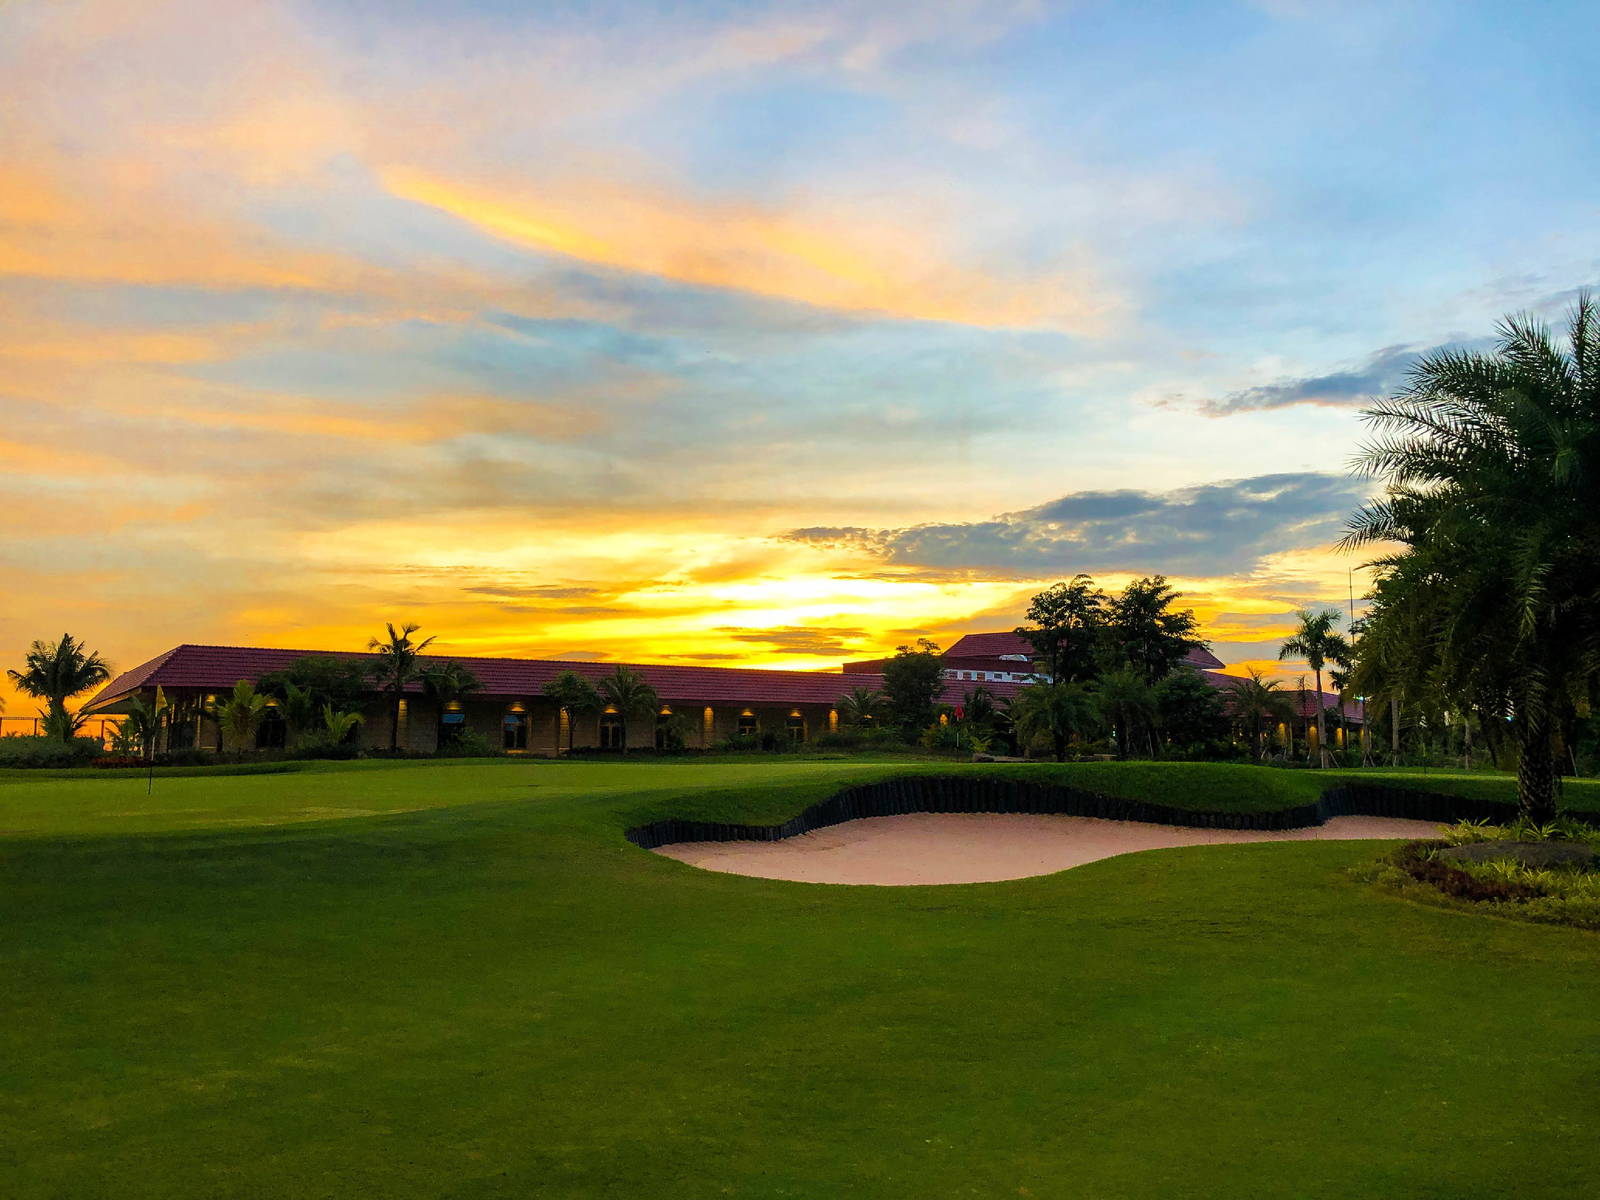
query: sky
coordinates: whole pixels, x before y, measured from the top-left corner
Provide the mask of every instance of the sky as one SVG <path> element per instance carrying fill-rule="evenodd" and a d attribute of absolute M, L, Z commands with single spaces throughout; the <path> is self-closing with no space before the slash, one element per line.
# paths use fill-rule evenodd
<path fill-rule="evenodd" d="M 1016 626 L 1033 592 L 1082 571 L 1108 584 L 1164 572 L 1234 670 L 1272 658 L 1297 606 L 1345 603 L 1361 562 L 1334 549 L 1344 518 L 1376 485 L 1349 473 L 1365 403 L 1399 385 L 1415 356 L 1441 344 L 1488 345 L 1500 315 L 1523 309 L 1557 321 L 1579 288 L 1600 284 L 1600 69 L 1588 3 L 920 3 L 690 4 L 229 0 L 0 0 L 0 660 L 70 630 L 126 669 L 182 641 L 356 649 L 387 620 L 419 622 L 442 652 L 827 669 L 910 640 Z"/>

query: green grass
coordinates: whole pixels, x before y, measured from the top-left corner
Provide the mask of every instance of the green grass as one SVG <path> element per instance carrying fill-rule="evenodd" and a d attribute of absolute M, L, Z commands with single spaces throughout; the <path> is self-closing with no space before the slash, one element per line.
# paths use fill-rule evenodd
<path fill-rule="evenodd" d="M 3 1019 L 0 1023 L 0 1174 L 8 1197 L 1049 1197 L 1566 1197 L 1587 1194 L 1599 1172 L 1600 936 L 1414 905 L 1353 880 L 1348 869 L 1375 856 L 1372 843 L 1293 843 L 1162 850 L 1005 885 L 888 889 L 794 885 L 701 872 L 625 844 L 625 826 L 665 814 L 777 820 L 848 781 L 953 768 L 942 763 L 742 762 L 319 764 L 277 774 L 158 777 L 152 797 L 132 775 L 0 780 Z M 1201 807 L 1297 804 L 1325 783 L 1312 773 L 1229 767 L 1087 764 L 1027 771 L 1121 794 Z M 1488 786 L 1509 799 L 1509 781 L 1463 777 L 1443 786 Z"/>

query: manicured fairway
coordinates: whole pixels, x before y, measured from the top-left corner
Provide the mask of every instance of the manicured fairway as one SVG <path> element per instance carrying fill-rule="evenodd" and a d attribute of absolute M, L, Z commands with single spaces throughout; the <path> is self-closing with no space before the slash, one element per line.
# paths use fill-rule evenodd
<path fill-rule="evenodd" d="M 819 887 L 700 872 L 626 844 L 625 826 L 669 814 L 765 820 L 793 812 L 843 782 L 941 766 L 802 762 L 358 765 L 272 775 L 157 778 L 154 798 L 132 776 L 0 780 L 4 1017 L 0 1024 L 0 1174 L 7 1197 L 972 1196 L 1193 1197 L 1570 1197 L 1589 1193 L 1600 1169 L 1600 938 L 1586 933 L 1418 907 L 1369 890 L 1345 873 L 1376 851 L 1372 843 L 1289 843 L 1154 851 L 1013 883 L 906 889 Z M 1196 807 L 1294 805 L 1322 784 L 1307 771 L 1102 765 L 1028 770 Z M 1505 780 L 1469 779 L 1441 785 L 1506 790 Z"/>

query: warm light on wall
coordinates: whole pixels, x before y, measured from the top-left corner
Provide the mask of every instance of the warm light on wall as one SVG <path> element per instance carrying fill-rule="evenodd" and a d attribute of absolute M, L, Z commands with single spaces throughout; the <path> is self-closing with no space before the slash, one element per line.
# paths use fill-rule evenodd
<path fill-rule="evenodd" d="M 836 709 L 830 709 L 828 715 L 828 726 L 829 732 L 837 732 L 839 725 L 839 715 Z"/>
<path fill-rule="evenodd" d="M 609 705 L 604 708 L 603 712 L 606 714 L 616 714 L 619 710 L 614 706 L 609 706 Z"/>

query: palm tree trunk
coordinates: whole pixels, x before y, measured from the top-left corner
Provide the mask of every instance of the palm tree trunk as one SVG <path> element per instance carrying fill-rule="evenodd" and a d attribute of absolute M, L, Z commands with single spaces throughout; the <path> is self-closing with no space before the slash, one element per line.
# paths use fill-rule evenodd
<path fill-rule="evenodd" d="M 400 695 L 397 693 L 393 703 L 391 731 L 391 751 L 398 751 L 398 737 L 400 721 L 400 706 L 402 702 Z"/>
<path fill-rule="evenodd" d="M 1400 761 L 1400 730 L 1399 703 L 1397 697 L 1391 697 L 1390 702 L 1391 736 L 1391 765 L 1398 766 Z"/>
<path fill-rule="evenodd" d="M 1518 767 L 1518 799 L 1523 817 L 1537 824 L 1544 824 L 1556 820 L 1555 775 L 1548 725 L 1543 714 L 1521 713 L 1516 720 L 1519 756 Z"/>
<path fill-rule="evenodd" d="M 1322 703 L 1323 696 L 1321 671 L 1318 667 L 1314 672 L 1316 684 L 1316 723 L 1318 747 L 1318 766 L 1325 769 L 1329 764 L 1330 758 L 1326 743 L 1324 707 Z"/>

